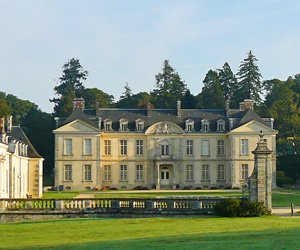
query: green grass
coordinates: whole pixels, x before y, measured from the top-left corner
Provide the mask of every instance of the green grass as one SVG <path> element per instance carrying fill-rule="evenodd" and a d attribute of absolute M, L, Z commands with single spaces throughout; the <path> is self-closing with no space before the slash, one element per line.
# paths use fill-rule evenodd
<path fill-rule="evenodd" d="M 296 190 L 284 189 L 277 189 L 273 191 L 288 193 L 300 194 L 300 190 Z"/>
<path fill-rule="evenodd" d="M 274 207 L 279 207 L 290 206 L 291 204 L 292 203 L 297 206 L 300 206 L 300 195 L 296 194 L 283 194 L 273 193 L 272 196 L 272 203 Z"/>
<path fill-rule="evenodd" d="M 254 218 L 210 218 L 206 217 L 190 218 L 164 218 L 130 219 L 70 219 L 51 221 L 27 222 L 0 224 L 0 232 L 1 238 L 0 245 L 0 249 L 299 249 L 300 241 L 300 218 L 281 218 L 274 216 Z"/>
<path fill-rule="evenodd" d="M 51 191 L 43 193 L 43 198 L 46 199 L 61 199 L 72 198 L 76 197 L 79 193 L 78 191 L 60 191 L 62 192 L 54 191 Z"/>

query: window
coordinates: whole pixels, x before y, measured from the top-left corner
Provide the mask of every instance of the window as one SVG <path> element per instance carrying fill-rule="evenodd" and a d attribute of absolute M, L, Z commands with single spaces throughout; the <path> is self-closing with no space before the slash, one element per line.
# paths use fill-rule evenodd
<path fill-rule="evenodd" d="M 138 132 L 142 132 L 144 129 L 144 121 L 142 119 L 138 119 L 137 121 L 136 119 L 136 131 Z"/>
<path fill-rule="evenodd" d="M 223 165 L 218 165 L 218 180 L 225 180 L 225 166 Z"/>
<path fill-rule="evenodd" d="M 187 165 L 187 180 L 194 180 L 194 172 L 193 165 Z"/>
<path fill-rule="evenodd" d="M 104 151 L 105 155 L 111 155 L 111 140 L 104 140 Z"/>
<path fill-rule="evenodd" d="M 120 140 L 121 150 L 121 155 L 127 155 L 127 140 Z"/>
<path fill-rule="evenodd" d="M 161 145 L 161 155 L 169 155 L 169 146 L 167 142 L 163 142 Z"/>
<path fill-rule="evenodd" d="M 204 118 L 201 122 L 201 130 L 202 132 L 206 132 L 210 131 L 209 125 L 209 121 L 205 119 Z"/>
<path fill-rule="evenodd" d="M 90 155 L 92 154 L 91 139 L 85 139 L 84 142 L 84 155 Z"/>
<path fill-rule="evenodd" d="M 225 141 L 223 140 L 218 140 L 218 155 L 224 155 L 225 153 Z"/>
<path fill-rule="evenodd" d="M 111 165 L 105 165 L 104 168 L 104 180 L 107 181 L 111 181 Z"/>
<path fill-rule="evenodd" d="M 193 140 L 187 140 L 187 146 L 186 151 L 187 149 L 186 153 L 187 151 L 187 155 L 193 155 Z"/>
<path fill-rule="evenodd" d="M 137 140 L 136 143 L 136 154 L 139 155 L 143 155 L 143 140 Z"/>
<path fill-rule="evenodd" d="M 112 131 L 112 121 L 110 119 L 106 119 L 105 121 L 104 119 L 104 128 L 105 132 L 108 132 Z"/>
<path fill-rule="evenodd" d="M 143 179 L 143 165 L 137 165 L 136 168 L 136 180 L 138 181 L 142 181 Z"/>
<path fill-rule="evenodd" d="M 209 165 L 203 165 L 202 168 L 202 180 L 209 180 Z"/>
<path fill-rule="evenodd" d="M 190 119 L 189 119 L 185 122 L 186 124 L 186 129 L 184 129 L 188 132 L 194 132 L 194 121 Z"/>
<path fill-rule="evenodd" d="M 242 180 L 246 180 L 247 177 L 248 179 L 248 164 L 242 164 L 241 175 Z"/>
<path fill-rule="evenodd" d="M 123 181 L 127 181 L 127 165 L 121 165 L 120 168 L 120 180 Z"/>
<path fill-rule="evenodd" d="M 247 155 L 249 154 L 248 145 L 248 139 L 242 139 L 241 142 L 241 155 Z"/>
<path fill-rule="evenodd" d="M 72 165 L 65 165 L 64 170 L 64 180 L 67 181 L 72 181 Z"/>
<path fill-rule="evenodd" d="M 204 156 L 208 156 L 209 154 L 209 141 L 207 140 L 203 140 L 202 143 L 202 155 Z"/>
<path fill-rule="evenodd" d="M 64 154 L 67 155 L 72 155 L 72 139 L 65 139 L 65 143 Z"/>
<path fill-rule="evenodd" d="M 84 168 L 84 181 L 91 181 L 92 179 L 92 174 L 91 165 L 85 165 Z"/>
<path fill-rule="evenodd" d="M 217 131 L 222 132 L 225 130 L 225 121 L 223 120 L 218 120 L 217 123 Z"/>
<path fill-rule="evenodd" d="M 119 120 L 120 124 L 120 130 L 121 132 L 125 132 L 128 131 L 128 120 L 124 118 L 123 118 Z"/>

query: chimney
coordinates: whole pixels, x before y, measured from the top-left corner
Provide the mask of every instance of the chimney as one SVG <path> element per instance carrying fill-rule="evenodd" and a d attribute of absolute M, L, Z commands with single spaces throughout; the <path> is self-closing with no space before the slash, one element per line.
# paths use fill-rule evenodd
<path fill-rule="evenodd" d="M 226 116 L 230 115 L 229 114 L 230 104 L 230 100 L 226 100 L 225 105 Z"/>
<path fill-rule="evenodd" d="M 78 108 L 79 108 L 83 111 L 85 107 L 85 102 L 83 98 L 74 98 L 73 101 L 73 110 L 74 110 Z"/>
<path fill-rule="evenodd" d="M 181 117 L 181 101 L 179 100 L 177 100 L 177 116 L 180 117 Z"/>
<path fill-rule="evenodd" d="M 273 128 L 274 118 L 268 118 L 270 119 L 269 122 L 269 127 L 273 129 L 274 127 Z"/>
<path fill-rule="evenodd" d="M 151 108 L 151 104 L 148 100 L 147 105 L 147 116 L 150 117 Z"/>
<path fill-rule="evenodd" d="M 240 102 L 239 105 L 240 103 L 240 110 L 246 110 L 250 109 L 254 110 L 254 107 L 255 101 L 250 99 L 245 99 L 244 102 Z"/>
<path fill-rule="evenodd" d="M 97 125 L 98 129 L 102 130 L 101 129 L 101 125 L 102 119 L 101 117 L 97 117 Z"/>
<path fill-rule="evenodd" d="M 6 117 L 2 116 L 0 118 L 0 140 L 1 142 L 5 142 L 5 135 L 6 137 L 5 128 L 5 118 Z"/>
<path fill-rule="evenodd" d="M 10 115 L 11 116 L 7 116 L 7 131 L 11 131 L 12 129 L 12 116 Z"/>

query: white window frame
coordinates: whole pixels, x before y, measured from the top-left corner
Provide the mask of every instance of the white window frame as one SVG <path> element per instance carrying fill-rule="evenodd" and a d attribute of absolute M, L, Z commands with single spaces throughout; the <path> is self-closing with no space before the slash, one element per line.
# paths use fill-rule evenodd
<path fill-rule="evenodd" d="M 193 140 L 187 140 L 186 143 L 186 154 L 189 155 L 193 155 L 194 153 L 194 148 L 193 144 L 194 146 Z"/>
<path fill-rule="evenodd" d="M 91 155 L 92 153 L 92 139 L 88 138 L 86 139 L 84 139 L 84 155 Z"/>
<path fill-rule="evenodd" d="M 143 144 L 143 140 L 136 140 L 136 155 L 143 155 L 144 151 Z"/>
<path fill-rule="evenodd" d="M 127 181 L 128 179 L 127 180 L 128 176 L 128 169 L 127 165 L 120 165 L 120 181 Z"/>
<path fill-rule="evenodd" d="M 166 156 L 170 155 L 170 148 L 168 142 L 164 141 L 165 142 L 162 142 L 160 146 L 160 150 L 161 156 Z"/>
<path fill-rule="evenodd" d="M 72 155 L 72 139 L 68 138 L 64 139 L 64 155 Z"/>
<path fill-rule="evenodd" d="M 186 121 L 185 124 L 186 128 L 185 131 L 188 132 L 194 132 L 195 131 L 194 128 L 194 121 L 190 119 Z"/>
<path fill-rule="evenodd" d="M 218 140 L 217 144 L 218 142 L 218 151 L 217 149 L 218 155 L 225 155 L 225 140 Z"/>
<path fill-rule="evenodd" d="M 104 165 L 104 181 L 110 181 L 112 180 L 111 176 L 112 177 L 111 165 Z"/>
<path fill-rule="evenodd" d="M 193 181 L 194 179 L 194 166 L 192 165 L 187 165 L 186 168 L 186 180 L 189 181 Z"/>
<path fill-rule="evenodd" d="M 119 127 L 120 125 L 119 131 L 124 132 L 125 132 L 129 131 L 128 126 L 128 120 L 123 118 L 118 122 L 120 123 Z"/>
<path fill-rule="evenodd" d="M 136 180 L 139 181 L 143 181 L 144 175 L 143 177 L 144 170 L 143 165 L 139 164 L 140 165 L 136 165 Z"/>
<path fill-rule="evenodd" d="M 225 180 L 225 165 L 218 165 L 218 180 Z"/>
<path fill-rule="evenodd" d="M 90 164 L 86 164 L 85 166 L 84 164 L 84 181 L 92 181 L 92 166 Z"/>
<path fill-rule="evenodd" d="M 104 154 L 107 155 L 111 155 L 111 140 L 104 140 Z"/>
<path fill-rule="evenodd" d="M 127 140 L 120 140 L 120 154 L 123 155 L 127 155 Z"/>
<path fill-rule="evenodd" d="M 201 121 L 201 131 L 204 132 L 209 132 L 210 131 L 209 122 L 208 120 L 204 119 Z"/>
<path fill-rule="evenodd" d="M 249 155 L 249 143 L 248 139 L 242 139 L 240 140 L 241 144 L 241 155 Z"/>
<path fill-rule="evenodd" d="M 225 130 L 225 121 L 223 120 L 218 120 L 217 123 L 217 131 L 220 132 L 224 132 Z"/>
<path fill-rule="evenodd" d="M 210 177 L 209 174 L 209 165 L 205 164 L 207 165 L 202 165 L 202 180 L 207 181 L 208 181 Z"/>
<path fill-rule="evenodd" d="M 136 120 L 136 131 L 138 132 L 142 132 L 144 129 L 144 121 L 140 119 Z"/>
<path fill-rule="evenodd" d="M 107 132 L 111 132 L 112 130 L 112 121 L 108 119 L 104 120 L 104 131 Z"/>
<path fill-rule="evenodd" d="M 68 164 L 64 165 L 64 181 L 72 181 L 72 166 L 71 164 Z"/>
<path fill-rule="evenodd" d="M 249 165 L 247 164 L 242 164 L 241 167 L 241 180 L 246 180 L 249 176 Z"/>
<path fill-rule="evenodd" d="M 210 144 L 209 140 L 202 140 L 201 143 L 201 152 L 202 156 L 209 156 L 210 154 Z"/>

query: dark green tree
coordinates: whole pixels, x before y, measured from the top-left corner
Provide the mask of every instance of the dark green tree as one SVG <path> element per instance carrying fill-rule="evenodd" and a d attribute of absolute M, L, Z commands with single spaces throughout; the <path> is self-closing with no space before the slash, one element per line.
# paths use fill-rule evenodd
<path fill-rule="evenodd" d="M 59 85 L 55 86 L 54 91 L 58 97 L 49 100 L 55 104 L 54 111 L 55 116 L 59 116 L 64 117 L 68 116 L 72 111 L 72 100 L 76 97 L 81 97 L 82 93 L 84 90 L 83 81 L 87 79 L 88 71 L 84 70 L 80 63 L 78 59 L 71 58 L 68 62 L 63 65 L 62 70 L 62 75 L 59 79 Z"/>
<path fill-rule="evenodd" d="M 257 65 L 257 61 L 258 61 L 254 55 L 253 55 L 251 49 L 247 55 L 247 57 L 242 61 L 237 74 L 239 82 L 238 83 L 238 91 L 239 95 L 236 97 L 238 102 L 242 101 L 245 99 L 252 99 L 260 103 L 261 99 L 260 94 L 262 93 L 263 87 L 261 81 L 262 76 L 259 69 Z"/>
<path fill-rule="evenodd" d="M 182 99 L 181 106 L 182 104 L 182 108 L 188 109 L 192 109 L 196 108 L 197 101 L 194 95 L 191 94 L 189 89 L 188 88 L 184 95 Z"/>
<path fill-rule="evenodd" d="M 6 99 L 0 99 L 0 116 L 4 116 L 11 115 L 11 110 L 6 101 Z"/>
<path fill-rule="evenodd" d="M 217 72 L 212 70 L 209 70 L 204 80 L 203 79 L 204 86 L 201 93 L 200 94 L 200 103 L 197 104 L 198 108 L 219 109 L 224 109 L 225 105 L 225 102 L 224 93 L 222 89 L 221 85 Z"/>
<path fill-rule="evenodd" d="M 99 107 L 102 108 L 109 108 L 113 106 L 114 95 L 110 95 L 96 88 L 87 88 L 82 91 L 81 96 L 85 101 L 85 107 L 89 109 L 95 109 L 96 107 L 96 103 L 98 102 Z"/>
<path fill-rule="evenodd" d="M 151 94 L 153 103 L 156 108 L 175 108 L 178 99 L 182 99 L 187 89 L 185 83 L 180 76 L 170 64 L 168 60 L 164 60 L 162 71 L 155 76 L 156 82 L 155 88 Z"/>

